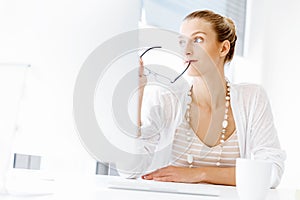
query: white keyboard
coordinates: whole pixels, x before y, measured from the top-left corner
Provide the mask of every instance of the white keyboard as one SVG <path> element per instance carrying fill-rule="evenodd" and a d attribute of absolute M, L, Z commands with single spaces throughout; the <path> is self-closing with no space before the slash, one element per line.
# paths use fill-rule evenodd
<path fill-rule="evenodd" d="M 130 180 L 125 180 L 109 182 L 108 184 L 108 188 L 114 189 L 135 190 L 154 192 L 174 193 L 185 194 L 197 195 L 208 196 L 218 197 L 220 195 L 220 191 L 214 188 L 213 188 L 206 184 L 190 184 L 180 183 L 166 182 L 162 182 L 147 180 L 132 180 L 128 179 Z"/>

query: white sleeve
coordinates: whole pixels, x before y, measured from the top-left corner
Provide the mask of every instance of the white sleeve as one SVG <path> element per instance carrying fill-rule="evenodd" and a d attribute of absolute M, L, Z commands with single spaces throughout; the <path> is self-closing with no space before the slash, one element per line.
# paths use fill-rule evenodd
<path fill-rule="evenodd" d="M 257 94 L 255 101 L 255 107 L 253 111 L 251 131 L 250 145 L 251 151 L 255 159 L 270 160 L 273 164 L 272 176 L 271 187 L 273 188 L 277 187 L 280 182 L 282 175 L 284 171 L 284 162 L 286 158 L 285 151 L 281 150 L 279 141 L 276 129 L 274 125 L 272 112 L 271 109 L 270 104 L 265 91 L 261 87 Z"/>
<path fill-rule="evenodd" d="M 162 130 L 165 124 L 163 103 L 161 99 L 162 99 L 161 95 L 159 91 L 152 91 L 150 97 L 148 93 L 148 95 L 144 96 L 142 107 L 142 118 L 141 135 L 136 141 L 135 145 L 136 151 L 136 155 L 135 159 L 131 161 L 132 163 L 132 169 L 126 173 L 120 174 L 123 176 L 129 178 L 137 178 L 146 173 L 153 160 L 154 154 L 160 139 Z"/>

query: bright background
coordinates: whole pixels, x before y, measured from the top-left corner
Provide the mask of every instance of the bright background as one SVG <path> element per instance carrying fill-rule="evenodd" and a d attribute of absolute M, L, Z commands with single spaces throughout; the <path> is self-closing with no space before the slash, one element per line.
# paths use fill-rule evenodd
<path fill-rule="evenodd" d="M 17 65 L 31 64 L 26 80 L 26 89 L 21 102 L 17 123 L 17 133 L 13 152 L 42 156 L 41 171 L 50 174 L 64 174 L 68 173 L 95 174 L 95 161 L 85 150 L 81 144 L 75 129 L 72 113 L 72 98 L 75 80 L 81 66 L 89 54 L 104 41 L 121 32 L 138 28 L 142 2 L 138 0 L 112 0 L 108 1 L 86 0 L 0 0 L 0 64 L 4 65 L 11 64 Z M 237 56 L 232 62 L 230 69 L 233 82 L 249 82 L 262 84 L 268 93 L 273 111 L 275 121 L 282 147 L 287 153 L 286 169 L 280 187 L 300 188 L 300 163 L 298 162 L 299 142 L 300 141 L 298 124 L 300 110 L 299 79 L 300 69 L 297 65 L 300 49 L 298 37 L 300 33 L 299 11 L 300 7 L 300 2 L 296 0 L 248 0 L 245 35 L 244 56 Z M 11 115 L 10 110 L 1 112 L 1 116 Z M 0 100 L 8 96 L 0 91 Z M 162 13 L 160 18 L 168 18 L 167 14 Z M 1 137 L 5 137 L 4 132 L 0 130 Z M 7 87 L 12 87 L 9 82 Z"/>

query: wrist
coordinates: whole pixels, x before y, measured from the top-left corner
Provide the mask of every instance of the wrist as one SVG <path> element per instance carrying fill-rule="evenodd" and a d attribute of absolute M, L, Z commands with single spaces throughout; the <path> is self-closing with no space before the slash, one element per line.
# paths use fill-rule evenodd
<path fill-rule="evenodd" d="M 203 169 L 202 176 L 202 182 L 209 182 L 210 181 L 209 178 L 209 174 L 210 170 L 209 172 L 208 168 L 204 167 Z"/>
<path fill-rule="evenodd" d="M 203 182 L 201 183 L 206 182 L 208 182 L 208 172 L 207 168 L 203 167 L 199 168 L 195 168 L 198 170 L 197 175 L 198 175 L 197 178 L 197 182 Z"/>

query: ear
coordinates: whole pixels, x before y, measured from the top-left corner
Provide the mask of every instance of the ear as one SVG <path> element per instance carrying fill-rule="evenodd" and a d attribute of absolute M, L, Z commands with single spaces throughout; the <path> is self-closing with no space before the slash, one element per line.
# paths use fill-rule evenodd
<path fill-rule="evenodd" d="M 221 44 L 220 53 L 220 57 L 224 57 L 225 58 L 228 53 L 230 49 L 230 42 L 227 40 L 223 41 Z"/>

